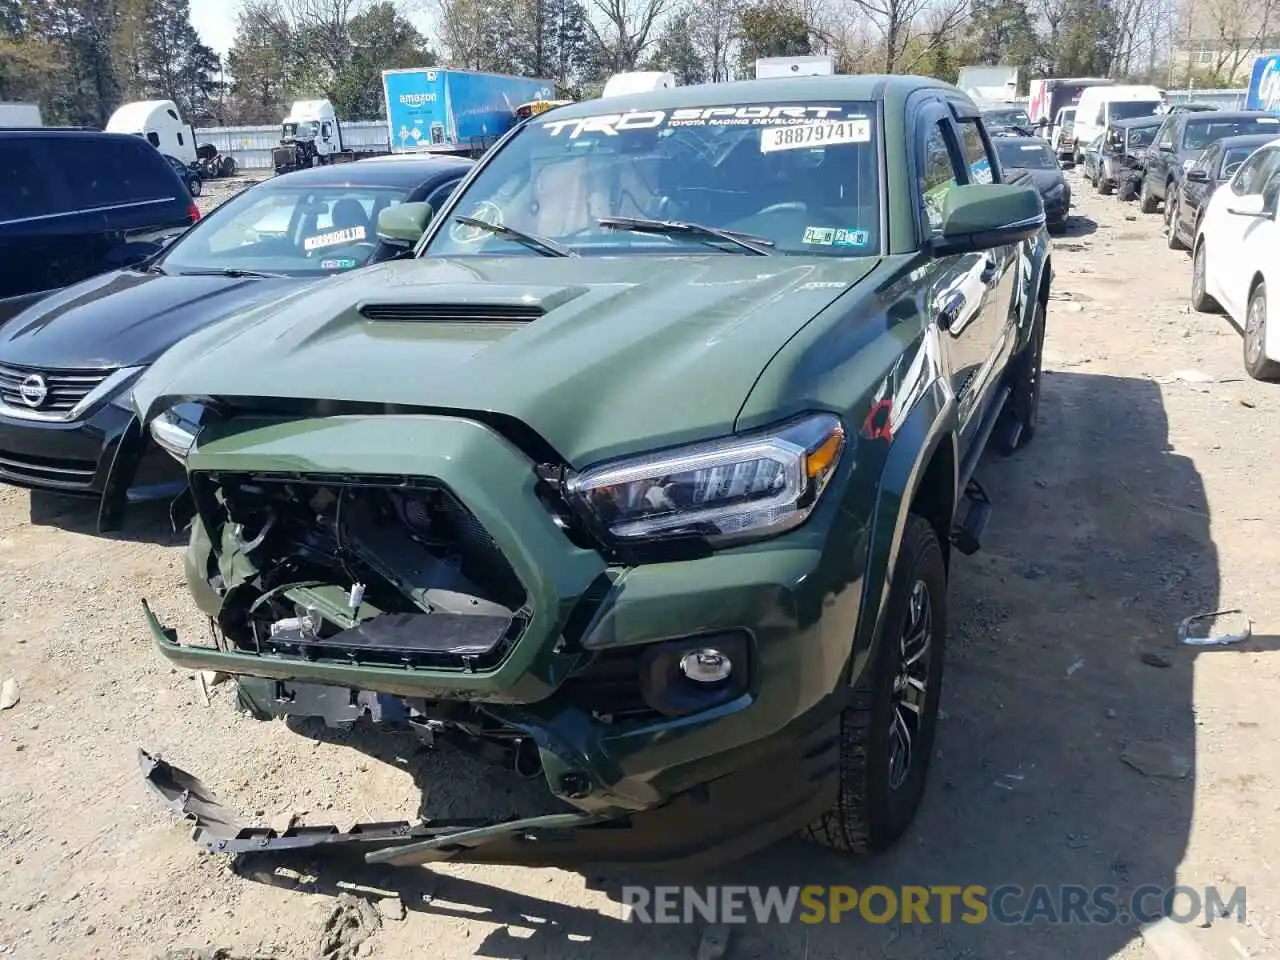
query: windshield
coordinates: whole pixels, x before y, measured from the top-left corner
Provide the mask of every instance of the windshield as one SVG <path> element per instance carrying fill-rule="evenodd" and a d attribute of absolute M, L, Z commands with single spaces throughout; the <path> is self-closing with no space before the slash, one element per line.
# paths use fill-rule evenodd
<path fill-rule="evenodd" d="M 1110 101 L 1107 106 L 1107 116 L 1108 122 L 1127 119 L 1133 119 L 1155 115 L 1156 111 L 1161 105 L 1160 101 Z"/>
<path fill-rule="evenodd" d="M 1025 110 L 1019 109 L 985 111 L 982 118 L 988 125 L 1013 125 L 1030 126 L 1030 119 Z"/>
<path fill-rule="evenodd" d="M 1129 149 L 1144 148 L 1150 146 L 1153 142 L 1159 126 L 1153 125 L 1154 126 L 1133 127 L 1128 132 L 1128 145 Z"/>
<path fill-rule="evenodd" d="M 403 202 L 408 189 L 377 186 L 290 186 L 270 183 L 244 191 L 217 209 L 175 242 L 159 263 L 166 273 L 238 270 L 300 276 L 324 275 L 352 269 L 370 261 L 379 247 L 376 235 L 377 218 L 382 209 Z"/>
<path fill-rule="evenodd" d="M 1053 170 L 1060 169 L 1057 161 L 1049 147 L 1042 143 L 1031 143 L 1015 140 L 996 140 L 995 145 L 1002 167 L 1041 170 Z"/>
<path fill-rule="evenodd" d="M 503 233 L 457 222 L 460 215 L 536 236 L 583 256 L 631 253 L 744 253 L 743 247 L 696 231 L 601 226 L 602 217 L 670 221 L 751 235 L 772 244 L 771 253 L 841 256 L 878 254 L 880 217 L 878 135 L 875 104 L 865 102 L 794 103 L 711 106 L 562 118 L 555 113 L 529 120 L 481 170 L 446 218 L 436 224 L 423 256 L 536 256 L 539 252 Z"/>
<path fill-rule="evenodd" d="M 1226 180 L 1233 176 L 1238 168 L 1254 153 L 1258 146 L 1242 147 L 1228 149 L 1224 153 L 1220 170 L 1219 179 Z"/>
<path fill-rule="evenodd" d="M 1273 132 L 1280 136 L 1280 117 L 1251 117 L 1228 119 L 1199 119 L 1189 120 L 1186 125 L 1180 150 L 1200 150 L 1217 141 L 1229 136 L 1271 133 Z"/>

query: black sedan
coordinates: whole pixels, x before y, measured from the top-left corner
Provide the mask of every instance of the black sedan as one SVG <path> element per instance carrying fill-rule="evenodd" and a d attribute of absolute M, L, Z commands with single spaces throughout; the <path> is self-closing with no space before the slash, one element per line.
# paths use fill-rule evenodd
<path fill-rule="evenodd" d="M 1168 245 L 1171 249 L 1189 249 L 1199 228 L 1200 218 L 1210 198 L 1217 187 L 1229 180 L 1242 163 L 1258 148 L 1273 141 L 1276 137 L 1263 134 L 1254 134 L 1224 138 L 1212 144 L 1194 160 L 1182 179 L 1177 192 L 1167 203 Z"/>
<path fill-rule="evenodd" d="M 1046 222 L 1050 231 L 1060 230 L 1065 224 L 1071 204 L 1071 190 L 1064 177 L 1064 165 L 1060 163 L 1048 141 L 1035 137 L 997 137 L 993 141 L 1005 179 L 1011 181 L 1020 176 L 1027 178 L 1041 194 L 1045 210 Z M 1066 170 L 1071 167 L 1067 161 Z"/>
<path fill-rule="evenodd" d="M 193 198 L 201 195 L 203 180 L 199 173 L 173 156 L 165 154 L 164 158 L 181 178 L 187 187 L 188 191 Z"/>
<path fill-rule="evenodd" d="M 379 239 L 376 226 L 381 210 L 398 203 L 426 201 L 436 210 L 473 164 L 465 159 L 406 157 L 384 162 L 361 162 L 311 169 L 273 178 L 234 196 L 152 258 L 132 268 L 105 273 L 48 295 L 0 326 L 0 481 L 20 486 L 100 498 L 98 529 L 117 527 L 127 501 L 179 495 L 186 478 L 179 464 L 141 433 L 131 411 L 131 389 L 136 379 L 161 353 L 197 329 L 303 286 L 405 252 L 406 242 Z"/>

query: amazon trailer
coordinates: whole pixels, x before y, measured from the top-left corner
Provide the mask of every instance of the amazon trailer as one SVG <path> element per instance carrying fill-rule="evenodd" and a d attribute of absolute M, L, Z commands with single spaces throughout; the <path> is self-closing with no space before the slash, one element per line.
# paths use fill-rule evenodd
<path fill-rule="evenodd" d="M 785 77 L 816 76 L 834 75 L 834 61 L 831 56 L 822 55 L 758 58 L 755 63 L 755 79 L 773 79 Z"/>
<path fill-rule="evenodd" d="M 556 84 L 549 80 L 453 69 L 412 68 L 384 71 L 382 75 L 390 148 L 393 153 L 440 153 L 478 157 L 517 123 L 519 107 L 538 101 L 552 101 L 556 94 Z"/>
<path fill-rule="evenodd" d="M 1269 53 L 1257 57 L 1253 63 L 1246 101 L 1245 109 L 1273 112 L 1280 112 L 1280 53 Z"/>
<path fill-rule="evenodd" d="M 0 128 L 35 128 L 43 126 L 39 105 L 31 103 L 0 102 Z"/>

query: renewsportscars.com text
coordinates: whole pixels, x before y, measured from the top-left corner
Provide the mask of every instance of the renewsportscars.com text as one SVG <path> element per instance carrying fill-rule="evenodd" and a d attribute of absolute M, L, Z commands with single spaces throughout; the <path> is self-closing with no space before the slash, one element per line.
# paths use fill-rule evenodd
<path fill-rule="evenodd" d="M 627 921 L 652 924 L 707 923 L 861 923 L 984 924 L 1025 925 L 1036 924 L 1148 924 L 1167 918 L 1181 924 L 1232 917 L 1242 923 L 1246 915 L 1246 888 L 1232 888 L 1143 885 L 1125 893 L 1115 886 L 1039 885 L 1028 887 L 1016 885 L 984 886 L 980 885 L 882 886 L 857 887 L 812 885 L 799 887 L 718 886 L 706 887 L 659 886 L 652 887 L 627 886 L 622 889 L 622 914 Z"/>

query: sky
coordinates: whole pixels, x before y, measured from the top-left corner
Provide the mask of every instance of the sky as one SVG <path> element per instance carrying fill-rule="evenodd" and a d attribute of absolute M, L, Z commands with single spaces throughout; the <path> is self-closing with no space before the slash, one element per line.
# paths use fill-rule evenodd
<path fill-rule="evenodd" d="M 241 0 L 190 0 L 191 19 L 194 27 L 204 43 L 221 55 L 225 55 L 231 45 L 235 34 L 237 17 L 241 6 Z M 428 17 L 423 13 L 414 13 L 409 17 L 422 32 L 429 33 Z M 409 7 L 420 7 L 424 5 L 414 4 Z"/>

